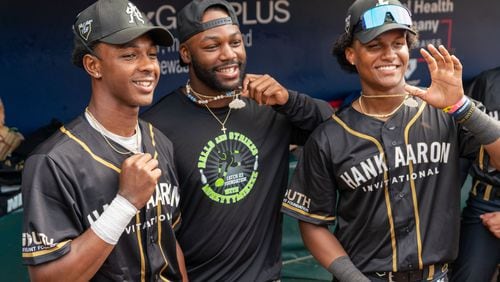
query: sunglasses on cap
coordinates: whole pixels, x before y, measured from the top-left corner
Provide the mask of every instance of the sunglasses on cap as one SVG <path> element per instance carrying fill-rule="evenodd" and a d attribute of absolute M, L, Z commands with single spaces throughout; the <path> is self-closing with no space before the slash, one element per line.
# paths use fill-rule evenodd
<path fill-rule="evenodd" d="M 383 5 L 377 6 L 363 13 L 361 17 L 361 26 L 363 30 L 367 30 L 373 28 L 384 25 L 388 21 L 410 26 L 412 25 L 411 12 L 405 8 L 401 6 L 388 4 L 390 5 Z"/>

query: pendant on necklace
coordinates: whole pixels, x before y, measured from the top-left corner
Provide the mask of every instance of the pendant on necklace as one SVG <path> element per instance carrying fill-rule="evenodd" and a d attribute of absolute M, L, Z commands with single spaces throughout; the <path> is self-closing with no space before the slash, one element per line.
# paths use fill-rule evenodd
<path fill-rule="evenodd" d="M 224 124 L 221 129 L 221 132 L 222 130 L 225 136 L 226 134 L 226 132 L 227 128 L 225 128 Z"/>
<path fill-rule="evenodd" d="M 412 97 L 411 96 L 407 96 L 407 99 L 406 97 L 403 103 L 407 106 L 413 108 L 418 106 L 418 102 Z"/>
<path fill-rule="evenodd" d="M 246 103 L 242 100 L 237 97 L 236 98 L 232 100 L 229 104 L 229 107 L 232 109 L 240 109 L 246 106 Z"/>

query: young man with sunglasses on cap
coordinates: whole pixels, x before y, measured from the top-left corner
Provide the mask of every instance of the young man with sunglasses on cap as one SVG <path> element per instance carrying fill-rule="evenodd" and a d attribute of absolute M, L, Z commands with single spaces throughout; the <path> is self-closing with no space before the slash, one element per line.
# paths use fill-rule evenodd
<path fill-rule="evenodd" d="M 156 45 L 169 46 L 174 42 L 168 30 L 151 24 L 143 13 L 132 3 L 125 0 L 99 0 L 78 14 L 73 27 L 74 37 L 73 63 L 87 72 L 91 79 L 92 91 L 89 104 L 84 113 L 63 127 L 40 146 L 28 159 L 24 168 L 22 184 L 24 212 L 22 256 L 33 281 L 179 281 L 186 277 L 182 253 L 175 238 L 174 230 L 180 223 L 178 184 L 173 158 L 172 143 L 150 124 L 138 119 L 139 108 L 150 104 L 160 75 Z"/>
<path fill-rule="evenodd" d="M 194 281 L 271 281 L 280 279 L 281 259 L 282 216 L 280 212 L 281 203 L 288 181 L 289 144 L 302 142 L 314 128 L 332 114 L 332 110 L 327 103 L 286 89 L 268 75 L 244 74 L 246 55 L 242 36 L 234 9 L 228 2 L 221 0 L 195 0 L 187 4 L 177 15 L 181 60 L 189 66 L 189 79 L 186 84 L 163 98 L 142 116 L 156 126 L 172 140 L 175 150 L 175 159 L 179 174 L 183 223 L 177 234 L 186 259 L 186 266 L 190 279 Z"/>
<path fill-rule="evenodd" d="M 412 28 L 411 14 L 398 0 L 357 0 L 350 6 L 346 20 L 346 32 L 339 37 L 333 51 L 341 66 L 347 71 L 358 74 L 361 84 L 361 96 L 314 131 L 305 145 L 283 204 L 283 211 L 298 219 L 303 240 L 315 258 L 340 281 L 447 281 L 447 266 L 456 258 L 458 251 L 460 208 L 460 157 L 474 158 L 482 143 L 490 159 L 490 165 L 500 168 L 500 124 L 479 109 L 479 105 L 464 96 L 461 62 L 441 45 L 437 48 L 431 45 L 420 51 L 428 66 L 432 81 L 428 90 L 406 85 L 404 74 L 408 66 L 410 48 L 416 41 L 416 33 Z M 337 222 L 337 227 L 333 235 L 326 226 Z"/>

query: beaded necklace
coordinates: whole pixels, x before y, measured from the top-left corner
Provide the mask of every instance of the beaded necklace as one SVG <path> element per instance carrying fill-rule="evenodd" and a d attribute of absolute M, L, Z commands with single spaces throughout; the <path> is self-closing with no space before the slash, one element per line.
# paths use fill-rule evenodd
<path fill-rule="evenodd" d="M 229 107 L 229 110 L 226 116 L 223 121 L 220 120 L 210 108 L 207 104 L 210 102 L 218 100 L 229 97 L 233 97 L 234 100 L 234 94 L 233 96 L 234 91 L 228 92 L 227 91 L 226 95 L 230 95 L 232 96 L 227 96 L 221 95 L 213 97 L 211 100 L 205 100 L 197 99 L 190 93 L 192 93 L 197 96 L 206 96 L 193 91 L 188 81 L 186 85 L 186 95 L 187 95 L 189 99 L 198 104 L 201 105 L 205 106 L 206 108 L 221 126 L 221 130 L 225 135 L 227 129 L 225 125 L 231 113 L 232 107 Z M 240 101 L 244 103 L 244 102 L 240 100 Z M 222 98 L 217 98 L 220 97 Z"/>
<path fill-rule="evenodd" d="M 208 103 L 223 99 L 232 98 L 234 100 L 229 103 L 229 108 L 234 109 L 240 109 L 246 106 L 246 103 L 238 97 L 241 95 L 241 90 L 228 91 L 224 94 L 213 96 L 204 95 L 193 90 L 190 84 L 189 80 L 188 80 L 185 87 L 187 97 L 193 102 L 200 105 L 207 105 Z"/>

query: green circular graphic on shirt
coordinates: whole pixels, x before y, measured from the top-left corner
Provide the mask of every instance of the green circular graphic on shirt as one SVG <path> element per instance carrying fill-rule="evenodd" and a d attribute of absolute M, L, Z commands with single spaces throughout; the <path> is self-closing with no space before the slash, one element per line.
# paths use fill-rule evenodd
<path fill-rule="evenodd" d="M 249 138 L 242 134 L 237 132 L 230 132 L 217 136 L 214 140 L 210 140 L 204 147 L 198 159 L 198 167 L 203 186 L 202 191 L 212 200 L 222 204 L 230 204 L 235 203 L 243 199 L 250 193 L 253 188 L 258 176 L 258 150 L 254 143 Z"/>

